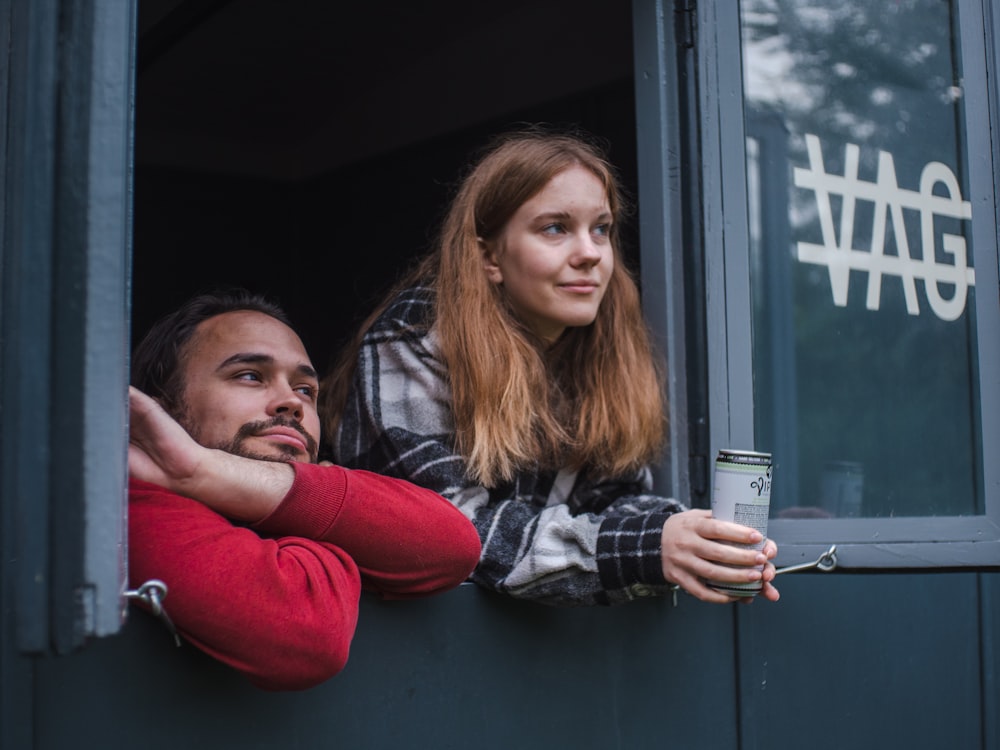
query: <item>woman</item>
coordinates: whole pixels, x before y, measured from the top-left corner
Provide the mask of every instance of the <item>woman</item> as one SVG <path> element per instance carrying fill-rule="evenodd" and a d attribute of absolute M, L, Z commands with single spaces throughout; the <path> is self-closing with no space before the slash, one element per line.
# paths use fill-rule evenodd
<path fill-rule="evenodd" d="M 636 285 L 622 264 L 617 241 L 623 202 L 614 172 L 598 150 L 580 137 L 529 130 L 500 137 L 465 177 L 446 217 L 437 248 L 368 320 L 323 387 L 322 404 L 337 463 L 404 478 L 445 495 L 476 524 L 484 549 L 472 580 L 491 589 L 552 604 L 612 604 L 669 591 L 673 583 L 705 601 L 732 601 L 704 584 L 703 579 L 742 582 L 764 579 L 763 596 L 778 599 L 771 582 L 776 547 L 769 541 L 763 552 L 728 546 L 761 541 L 753 529 L 710 519 L 709 511 L 689 510 L 674 500 L 652 496 L 648 463 L 660 455 L 666 435 L 661 380 L 643 320 Z"/>

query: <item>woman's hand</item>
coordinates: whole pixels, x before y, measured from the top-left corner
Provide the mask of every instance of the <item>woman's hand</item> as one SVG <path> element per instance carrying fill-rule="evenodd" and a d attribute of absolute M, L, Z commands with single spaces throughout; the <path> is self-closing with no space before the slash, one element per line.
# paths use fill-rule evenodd
<path fill-rule="evenodd" d="M 772 541 L 767 539 L 762 550 L 746 549 L 732 545 L 756 545 L 762 541 L 761 533 L 748 527 L 712 518 L 709 510 L 691 510 L 672 515 L 664 525 L 661 542 L 661 561 L 665 578 L 701 600 L 709 602 L 724 603 L 740 600 L 752 601 L 751 597 L 733 597 L 711 589 L 704 581 L 708 580 L 744 584 L 762 580 L 761 596 L 771 601 L 778 601 L 779 593 L 772 584 L 775 574 L 774 564 L 770 562 L 777 554 L 777 545 Z"/>

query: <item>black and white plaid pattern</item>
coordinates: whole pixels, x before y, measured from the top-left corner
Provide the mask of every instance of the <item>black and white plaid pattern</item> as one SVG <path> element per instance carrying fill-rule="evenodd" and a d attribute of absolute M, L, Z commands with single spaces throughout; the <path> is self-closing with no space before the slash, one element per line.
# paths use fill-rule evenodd
<path fill-rule="evenodd" d="M 660 538 L 666 518 L 685 507 L 676 501 L 650 495 L 651 479 L 648 469 L 632 477 L 595 481 L 582 472 L 521 471 L 513 482 L 489 489 L 468 481 L 464 460 L 453 451 L 453 423 L 447 373 L 438 356 L 434 330 L 429 328 L 433 298 L 431 290 L 415 287 L 400 294 L 366 334 L 335 447 L 336 461 L 346 467 L 363 469 L 406 479 L 444 495 L 474 523 L 482 539 L 483 555 L 471 579 L 485 587 L 517 597 L 555 605 L 613 604 L 669 591 L 660 563 Z"/>

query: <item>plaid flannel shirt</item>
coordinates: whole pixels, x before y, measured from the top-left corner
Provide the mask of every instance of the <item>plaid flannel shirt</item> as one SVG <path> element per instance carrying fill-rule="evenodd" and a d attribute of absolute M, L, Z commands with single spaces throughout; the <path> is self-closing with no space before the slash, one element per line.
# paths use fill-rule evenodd
<path fill-rule="evenodd" d="M 453 417 L 446 369 L 439 357 L 431 321 L 434 294 L 429 289 L 415 288 L 401 293 L 365 334 L 345 411 L 335 442 L 335 460 L 342 465 L 399 477 L 438 492 L 459 508 L 476 526 L 482 542 L 482 557 L 471 579 L 478 584 L 512 596 L 557 605 L 615 604 L 636 598 L 666 593 L 670 588 L 662 574 L 660 555 L 662 526 L 669 516 L 686 508 L 674 500 L 651 495 L 651 475 L 647 468 L 630 477 L 593 481 L 585 471 L 521 471 L 512 482 L 488 489 L 468 480 L 464 459 L 453 450 Z"/>

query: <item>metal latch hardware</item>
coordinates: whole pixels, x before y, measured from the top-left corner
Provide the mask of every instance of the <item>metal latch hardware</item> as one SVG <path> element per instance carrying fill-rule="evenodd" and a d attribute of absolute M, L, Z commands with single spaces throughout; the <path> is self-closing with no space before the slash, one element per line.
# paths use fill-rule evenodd
<path fill-rule="evenodd" d="M 776 575 L 785 573 L 802 571 L 816 568 L 822 571 L 827 572 L 834 570 L 837 566 L 836 545 L 835 543 L 815 561 L 776 569 Z"/>
<path fill-rule="evenodd" d="M 167 597 L 168 589 L 165 583 L 157 579 L 152 579 L 142 584 L 137 590 L 125 590 L 124 596 L 129 599 L 137 599 L 142 601 L 149 607 L 153 614 L 163 622 L 173 637 L 175 644 L 179 647 L 181 642 L 176 630 L 163 605 L 163 599 Z"/>

